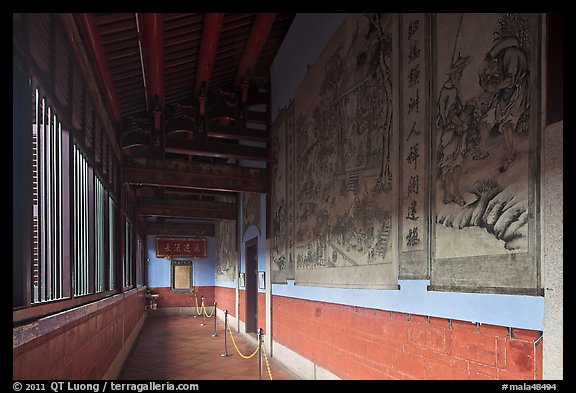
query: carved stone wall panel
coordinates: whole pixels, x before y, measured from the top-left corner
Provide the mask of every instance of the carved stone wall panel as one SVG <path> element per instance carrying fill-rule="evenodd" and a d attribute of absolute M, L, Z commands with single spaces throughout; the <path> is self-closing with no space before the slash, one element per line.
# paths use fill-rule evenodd
<path fill-rule="evenodd" d="M 242 195 L 242 207 L 243 217 L 243 229 L 242 234 L 245 233 L 247 228 L 251 225 L 255 225 L 258 229 L 258 231 L 261 231 L 261 227 L 260 194 L 258 193 L 254 193 L 244 192 Z"/>
<path fill-rule="evenodd" d="M 237 231 L 236 226 L 237 222 L 234 220 L 218 220 L 215 225 L 216 229 L 216 281 L 234 281 L 237 275 L 236 276 L 238 262 L 237 243 Z"/>
<path fill-rule="evenodd" d="M 397 289 L 398 268 L 395 243 L 397 224 L 397 136 L 393 124 L 393 109 L 392 61 L 395 21 L 394 16 L 378 14 L 350 14 L 336 33 L 315 64 L 310 66 L 304 79 L 296 91 L 294 103 L 294 223 L 294 244 L 296 285 L 390 289 Z"/>
<path fill-rule="evenodd" d="M 539 243 L 539 163 L 541 64 L 541 16 L 524 14 L 438 14 L 433 17 L 432 53 L 435 67 L 433 74 L 435 79 L 432 102 L 434 127 L 433 149 L 434 165 L 433 201 L 434 215 L 431 273 L 431 289 L 477 292 L 517 293 L 533 295 L 540 294 Z"/>
<path fill-rule="evenodd" d="M 401 14 L 399 18 L 400 78 L 400 99 L 401 103 L 400 118 L 400 192 L 401 198 L 399 238 L 400 252 L 400 279 L 427 279 L 429 275 L 429 174 L 430 170 L 429 159 L 430 112 L 429 87 L 429 16 L 423 13 Z"/>
<path fill-rule="evenodd" d="M 285 260 L 285 273 L 277 274 L 277 282 L 295 279 L 297 285 L 396 289 L 398 279 L 430 279 L 429 290 L 541 295 L 539 191 L 540 173 L 542 14 L 434 14 L 412 13 L 408 14 L 349 14 L 314 64 L 310 65 L 289 106 L 283 111 L 273 132 L 273 143 L 277 143 L 273 192 L 273 224 L 278 235 L 273 252 L 277 267 Z"/>
<path fill-rule="evenodd" d="M 271 282 L 277 284 L 286 284 L 288 267 L 287 254 L 288 226 L 287 203 L 287 193 L 286 186 L 287 180 L 286 161 L 286 111 L 280 111 L 271 130 L 271 137 L 272 159 L 271 165 L 272 175 L 272 185 L 271 200 L 272 217 L 271 240 Z"/>
<path fill-rule="evenodd" d="M 295 170 L 295 108 L 294 101 L 292 101 L 286 110 L 286 138 L 287 142 L 286 159 L 286 167 L 287 173 L 286 177 L 287 203 L 288 208 L 287 213 L 287 271 L 287 279 L 295 280 L 295 253 L 294 249 L 295 241 L 295 208 L 297 201 L 295 201 L 295 187 L 297 174 Z"/>

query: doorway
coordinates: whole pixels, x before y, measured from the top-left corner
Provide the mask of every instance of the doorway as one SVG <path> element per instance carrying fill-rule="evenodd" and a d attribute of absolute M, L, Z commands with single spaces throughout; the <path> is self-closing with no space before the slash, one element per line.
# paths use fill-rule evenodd
<path fill-rule="evenodd" d="M 246 333 L 257 333 L 258 305 L 258 241 L 256 237 L 246 242 L 245 247 L 246 266 L 245 281 L 246 308 L 245 321 L 245 329 Z"/>

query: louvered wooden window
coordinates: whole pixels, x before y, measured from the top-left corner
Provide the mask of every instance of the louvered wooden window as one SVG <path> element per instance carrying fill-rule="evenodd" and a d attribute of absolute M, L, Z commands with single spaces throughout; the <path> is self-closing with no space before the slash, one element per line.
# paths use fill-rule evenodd
<path fill-rule="evenodd" d="M 134 282 L 134 271 L 133 267 L 134 253 L 134 236 L 133 238 L 134 233 L 133 226 L 131 222 L 125 219 L 125 239 L 124 262 L 124 286 L 129 287 L 133 286 Z"/>
<path fill-rule="evenodd" d="M 124 238 L 125 242 L 124 247 L 124 287 L 132 287 L 135 283 L 135 273 L 134 265 L 136 261 L 137 251 L 135 232 L 133 223 L 136 216 L 135 213 L 135 200 L 130 187 L 131 186 L 125 185 L 124 212 L 125 210 L 124 232 L 125 237 Z"/>
<path fill-rule="evenodd" d="M 98 293 L 107 289 L 107 276 L 108 272 L 107 268 L 108 256 L 106 252 L 107 240 L 106 233 L 107 229 L 106 222 L 107 216 L 106 211 L 107 207 L 105 190 L 99 178 L 95 175 L 94 188 L 94 194 L 95 238 L 95 291 Z"/>
<path fill-rule="evenodd" d="M 73 203 L 74 211 L 74 227 L 73 231 L 74 251 L 74 264 L 75 278 L 74 295 L 85 295 L 91 293 L 90 278 L 90 263 L 89 240 L 90 219 L 89 202 L 89 166 L 84 156 L 78 147 L 74 144 L 74 199 Z"/>
<path fill-rule="evenodd" d="M 118 255 L 118 239 L 117 241 L 119 235 L 118 230 L 118 214 L 117 207 L 114 201 L 110 195 L 108 201 L 108 214 L 109 236 L 109 264 L 108 285 L 108 289 L 114 289 L 116 286 L 116 274 Z"/>
<path fill-rule="evenodd" d="M 62 207 L 62 128 L 57 116 L 45 98 L 40 93 L 37 88 L 33 93 L 32 150 L 33 225 L 32 262 L 32 303 L 38 303 L 63 298 L 63 236 Z"/>
<path fill-rule="evenodd" d="M 15 27 L 13 61 L 13 156 L 14 160 L 12 188 L 13 200 L 13 297 L 14 321 L 19 322 L 47 315 L 100 299 L 120 289 L 142 283 L 142 264 L 142 242 L 137 242 L 134 195 L 130 195 L 128 210 L 119 201 L 121 190 L 121 165 L 116 154 L 116 142 L 106 131 L 110 124 L 103 122 L 90 90 L 85 85 L 84 74 L 79 66 L 67 32 L 57 14 L 14 14 Z M 126 254 L 122 250 L 124 234 Z"/>

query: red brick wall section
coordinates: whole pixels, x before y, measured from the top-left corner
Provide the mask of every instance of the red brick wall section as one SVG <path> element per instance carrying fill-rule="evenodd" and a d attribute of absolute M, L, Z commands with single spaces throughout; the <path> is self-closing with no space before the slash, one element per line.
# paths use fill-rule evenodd
<path fill-rule="evenodd" d="M 123 341 L 128 338 L 144 311 L 144 291 L 135 291 L 123 299 L 61 327 L 43 334 L 13 349 L 13 380 L 35 379 L 54 380 L 86 379 L 93 380 L 102 378 L 123 345 Z"/>
<path fill-rule="evenodd" d="M 217 304 L 217 308 L 224 310 L 228 310 L 229 315 L 236 316 L 235 307 L 235 303 L 236 305 L 235 299 L 236 297 L 234 288 L 221 287 L 217 286 L 214 289 L 214 293 L 216 300 Z"/>
<path fill-rule="evenodd" d="M 160 295 L 157 299 L 157 308 L 174 307 L 196 307 L 196 298 L 197 300 L 199 309 L 201 306 L 202 296 L 204 296 L 204 303 L 206 307 L 212 306 L 215 298 L 215 286 L 197 286 L 194 293 L 172 293 L 170 289 L 171 288 L 161 287 L 148 288 L 151 292 Z"/>
<path fill-rule="evenodd" d="M 274 340 L 298 353 L 311 361 L 344 379 L 542 379 L 542 341 L 539 331 L 512 329 L 510 337 L 509 329 L 505 327 L 438 318 L 284 297 L 274 295 L 272 303 Z"/>
<path fill-rule="evenodd" d="M 244 322 L 245 322 L 246 307 L 246 294 L 245 290 L 239 290 L 239 319 Z"/>

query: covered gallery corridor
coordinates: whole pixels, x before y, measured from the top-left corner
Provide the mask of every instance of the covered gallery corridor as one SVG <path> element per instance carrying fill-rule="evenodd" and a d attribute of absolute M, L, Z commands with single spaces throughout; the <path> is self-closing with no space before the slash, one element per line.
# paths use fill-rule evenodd
<path fill-rule="evenodd" d="M 518 13 L 13 13 L 13 231 L 13 380 L 57 380 L 563 380 L 563 18 L 561 14 Z"/>
<path fill-rule="evenodd" d="M 251 356 L 257 347 L 256 342 L 252 342 L 236 334 L 227 337 L 227 346 L 224 342 L 224 322 L 218 320 L 215 330 L 211 321 L 202 326 L 202 318 L 193 316 L 166 316 L 150 318 L 143 327 L 132 353 L 128 358 L 118 379 L 123 380 L 254 380 L 262 379 L 283 380 L 298 379 L 293 373 L 272 359 L 262 358 L 259 365 L 258 353 L 249 359 L 242 358 Z M 216 337 L 212 336 L 216 330 Z M 230 356 L 221 356 L 226 353 Z M 234 336 L 234 342 L 230 341 Z"/>

